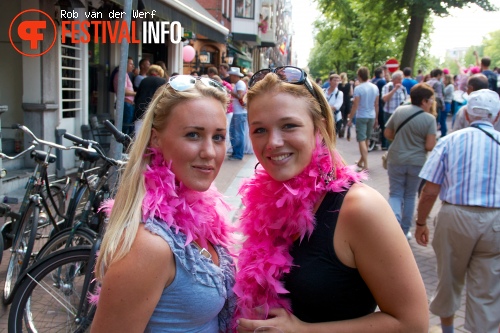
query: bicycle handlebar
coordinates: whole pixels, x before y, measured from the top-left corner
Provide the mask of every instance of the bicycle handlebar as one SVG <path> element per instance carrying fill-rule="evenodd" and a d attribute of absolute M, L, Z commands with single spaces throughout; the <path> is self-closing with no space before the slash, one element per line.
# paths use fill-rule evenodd
<path fill-rule="evenodd" d="M 95 145 L 94 148 L 88 148 L 93 150 L 93 152 L 97 152 L 101 157 L 101 158 L 105 160 L 109 163 L 113 165 L 121 167 L 122 166 L 126 164 L 127 163 L 120 160 L 116 160 L 106 156 L 106 154 L 98 147 L 100 147 L 98 143 L 94 141 L 90 140 L 86 140 L 74 135 L 69 133 L 65 133 L 63 136 L 68 139 L 78 144 L 83 144 L 81 145 L 90 144 Z M 81 147 L 74 147 L 76 148 L 84 150 L 89 150 Z"/>
<path fill-rule="evenodd" d="M 61 145 L 48 141 L 43 140 L 38 138 L 32 133 L 30 129 L 23 125 L 19 124 L 14 124 L 12 127 L 15 129 L 19 129 L 28 134 L 32 137 L 34 141 L 33 143 L 44 145 L 57 149 L 63 150 L 67 150 L 78 149 L 85 150 L 89 152 L 95 152 L 95 149 L 94 149 L 90 147 L 87 148 L 79 147 L 72 146 L 68 147 Z"/>
<path fill-rule="evenodd" d="M 131 144 L 132 139 L 126 134 L 125 134 L 117 129 L 109 120 L 104 120 L 103 124 L 112 134 L 115 137 L 116 141 L 127 146 Z"/>
<path fill-rule="evenodd" d="M 83 147 L 88 148 L 92 146 L 93 145 L 99 145 L 96 141 L 83 139 L 72 134 L 68 133 L 64 133 L 63 136 L 65 138 L 75 143 L 76 144 L 82 145 Z"/>
<path fill-rule="evenodd" d="M 32 144 L 31 146 L 18 154 L 14 156 L 9 156 L 5 154 L 1 153 L 0 154 L 0 158 L 4 158 L 10 160 L 14 160 L 28 152 L 33 150 L 37 147 L 36 146 Z"/>

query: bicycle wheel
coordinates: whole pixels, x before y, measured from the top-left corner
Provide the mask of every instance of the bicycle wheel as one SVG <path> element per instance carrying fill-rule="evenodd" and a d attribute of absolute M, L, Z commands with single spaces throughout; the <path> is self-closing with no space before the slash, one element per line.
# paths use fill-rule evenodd
<path fill-rule="evenodd" d="M 17 281 L 22 272 L 27 268 L 30 262 L 32 250 L 36 235 L 40 208 L 32 202 L 28 205 L 27 209 L 19 221 L 19 226 L 11 250 L 11 255 L 7 269 L 2 300 L 5 305 L 10 304 L 12 301 L 14 293 L 17 288 Z"/>
<path fill-rule="evenodd" d="M 72 207 L 68 207 L 68 210 L 66 219 L 65 228 L 71 227 L 74 223 L 80 219 L 83 210 L 84 210 L 89 198 L 90 191 L 87 185 L 83 185 L 77 189 L 76 198 L 74 205 Z"/>
<path fill-rule="evenodd" d="M 375 149 L 376 141 L 371 139 L 369 141 L 368 150 L 369 152 L 373 151 L 374 147 Z"/>
<path fill-rule="evenodd" d="M 1 264 L 3 257 L 4 247 L 4 243 L 3 236 L 0 232 L 0 264 Z"/>
<path fill-rule="evenodd" d="M 85 332 L 90 330 L 90 326 L 95 310 L 95 306 L 90 305 L 87 300 L 89 288 L 94 288 L 94 283 L 87 284 L 84 282 L 93 280 L 92 268 L 89 263 L 93 262 L 91 247 L 74 247 L 52 254 L 29 269 L 23 278 L 10 309 L 8 328 L 8 332 L 16 333 L 23 332 Z"/>
<path fill-rule="evenodd" d="M 63 227 L 64 220 L 64 216 L 59 216 L 58 213 L 64 214 L 65 210 L 65 205 L 66 199 L 62 187 L 56 183 L 49 186 L 51 195 L 53 199 L 53 202 L 48 196 L 45 187 L 41 193 L 47 207 L 43 206 L 40 207 L 40 211 L 37 228 L 37 232 L 32 252 L 32 258 L 35 258 L 40 250 L 58 229 L 55 229 L 53 223 L 54 222 L 61 227 Z M 51 221 L 50 216 L 54 217 L 54 221 Z M 46 212 L 47 208 L 50 212 L 50 215 Z"/>
<path fill-rule="evenodd" d="M 41 194 L 45 200 L 49 210 L 51 214 L 55 219 L 57 224 L 61 224 L 64 220 L 64 216 L 59 216 L 58 212 L 64 215 L 66 208 L 66 195 L 63 186 L 59 184 L 50 184 L 49 187 L 51 195 L 53 199 L 53 203 L 47 194 L 46 187 L 44 187 Z M 45 207 L 41 210 L 41 211 L 45 211 Z"/>
<path fill-rule="evenodd" d="M 69 228 L 61 231 L 51 238 L 44 246 L 39 252 L 36 258 L 37 261 L 47 256 L 52 253 L 67 247 L 81 246 L 83 245 L 92 246 L 94 243 L 96 238 L 96 234 L 87 228 L 83 227 L 79 227 L 78 229 L 74 230 Z M 71 240 L 68 246 L 68 241 L 71 237 Z"/>

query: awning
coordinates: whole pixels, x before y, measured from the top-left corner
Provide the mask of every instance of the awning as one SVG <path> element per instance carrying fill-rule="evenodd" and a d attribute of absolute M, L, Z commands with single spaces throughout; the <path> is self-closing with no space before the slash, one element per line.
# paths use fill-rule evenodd
<path fill-rule="evenodd" d="M 214 41 L 224 44 L 229 33 L 229 30 L 219 23 L 195 0 L 142 0 L 146 11 L 156 10 L 156 15 L 161 18 L 167 21 L 176 21 L 180 22 L 185 31 L 191 31 L 195 33 L 200 34 Z M 126 0 L 111 0 L 123 6 L 125 1 Z"/>
<path fill-rule="evenodd" d="M 235 46 L 233 45 L 229 42 L 227 44 L 228 48 L 234 52 L 236 52 L 236 53 L 241 55 L 245 55 L 244 53 Z"/>
<path fill-rule="evenodd" d="M 233 37 L 231 38 L 235 41 L 244 41 L 251 46 L 260 46 L 261 44 L 261 38 L 257 35 L 251 34 L 237 33 L 233 32 L 232 35 Z"/>
<path fill-rule="evenodd" d="M 252 62 L 250 61 L 248 61 L 242 58 L 238 58 L 232 63 L 243 68 L 252 68 Z"/>

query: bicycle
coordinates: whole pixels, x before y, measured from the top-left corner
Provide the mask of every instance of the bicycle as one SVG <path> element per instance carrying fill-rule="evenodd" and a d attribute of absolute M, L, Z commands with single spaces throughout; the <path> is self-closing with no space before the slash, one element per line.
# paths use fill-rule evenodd
<path fill-rule="evenodd" d="M 75 332 L 86 332 L 90 327 L 95 311 L 95 305 L 91 304 L 87 296 L 89 291 L 96 292 L 96 283 L 93 272 L 96 258 L 96 254 L 101 242 L 97 242 L 92 246 L 77 246 L 61 250 L 48 256 L 43 260 L 34 264 L 29 270 L 24 273 L 19 289 L 15 296 L 10 309 L 8 327 L 8 332 L 52 332 L 56 331 Z"/>
<path fill-rule="evenodd" d="M 10 304 L 17 286 L 18 277 L 26 270 L 32 260 L 33 251 L 37 252 L 43 240 L 47 239 L 56 232 L 63 229 L 67 218 L 61 210 L 65 210 L 66 196 L 64 190 L 57 186 L 53 185 L 49 182 L 47 170 L 50 164 L 56 162 L 56 156 L 51 154 L 52 149 L 60 149 L 64 150 L 75 149 L 86 150 L 90 152 L 94 150 L 80 147 L 67 147 L 37 138 L 28 128 L 22 125 L 13 125 L 32 137 L 33 141 L 30 147 L 12 158 L 0 152 L 0 158 L 15 159 L 29 152 L 36 163 L 34 171 L 28 180 L 25 193 L 19 212 L 13 212 L 9 205 L 0 204 L 0 215 L 10 219 L 2 228 L 2 234 L 5 249 L 11 247 L 11 254 L 7 270 L 4 288 L 2 295 L 3 304 Z M 49 147 L 47 152 L 35 149 L 36 145 L 44 145 Z"/>
<path fill-rule="evenodd" d="M 46 329 L 50 331 L 59 328 L 64 331 L 83 332 L 90 326 L 96 307 L 90 303 L 87 296 L 90 292 L 94 292 L 96 287 L 93 270 L 97 252 L 100 246 L 100 238 L 104 231 L 103 222 L 96 234 L 96 239 L 92 246 L 74 246 L 70 247 L 72 238 L 86 230 L 92 232 L 85 223 L 85 214 L 90 211 L 87 209 L 82 212 L 82 221 L 76 222 L 72 230 L 68 230 L 66 243 L 62 239 L 58 242 L 55 238 L 47 243 L 60 244 L 65 247 L 44 257 L 43 257 L 25 271 L 20 279 L 20 285 L 12 304 L 9 316 L 9 332 L 21 332 L 25 329 L 31 332 L 40 332 Z M 112 124 L 106 124 L 119 143 L 130 144 L 130 138 L 117 130 Z M 113 165 L 118 162 L 106 157 L 106 163 L 102 170 L 106 170 L 106 165 Z M 84 145 L 84 140 L 70 135 L 71 139 L 76 143 Z M 94 194 L 98 197 L 99 189 L 90 193 L 89 204 Z M 105 183 L 107 172 L 104 177 L 99 177 L 99 182 Z M 98 183 L 94 189 L 102 188 Z M 50 312 L 51 317 L 45 316 Z"/>
<path fill-rule="evenodd" d="M 97 237 L 104 225 L 104 213 L 99 211 L 102 202 L 106 199 L 110 198 L 111 194 L 108 182 L 110 171 L 112 167 L 121 167 L 126 163 L 107 157 L 101 149 L 94 146 L 98 156 L 105 163 L 100 167 L 92 170 L 98 172 L 85 180 L 86 171 L 82 170 L 79 174 L 85 186 L 76 191 L 77 202 L 84 202 L 85 204 L 79 215 L 74 216 L 76 221 L 73 226 L 61 231 L 48 241 L 38 254 L 37 260 L 53 252 L 65 247 L 80 245 L 92 245 L 95 241 Z M 106 126 L 111 126 L 114 130 L 112 132 L 118 142 L 123 143 L 130 143 L 130 137 L 120 132 L 110 123 Z M 83 139 L 68 133 L 63 136 L 73 142 L 84 147 L 88 146 L 91 141 Z M 82 152 L 81 155 L 89 154 L 86 152 Z M 85 200 L 81 200 L 82 196 L 85 196 Z M 81 160 L 86 160 L 84 155 Z"/>
<path fill-rule="evenodd" d="M 381 135 L 383 135 L 379 126 L 372 131 L 372 134 L 369 141 L 368 150 L 370 152 L 374 150 L 377 144 L 379 144 L 381 141 Z"/>

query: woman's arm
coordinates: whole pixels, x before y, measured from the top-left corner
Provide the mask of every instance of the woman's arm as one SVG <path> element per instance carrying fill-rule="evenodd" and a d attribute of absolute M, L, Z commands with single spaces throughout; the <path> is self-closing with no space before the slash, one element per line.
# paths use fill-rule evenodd
<path fill-rule="evenodd" d="M 435 146 L 437 141 L 436 138 L 436 134 L 429 134 L 426 136 L 425 143 L 425 150 L 428 151 L 432 151 Z"/>
<path fill-rule="evenodd" d="M 348 126 L 350 126 L 352 125 L 352 121 L 357 111 L 360 99 L 360 97 L 359 96 L 355 96 L 353 100 L 353 106 L 352 104 L 351 110 L 348 116 Z"/>
<path fill-rule="evenodd" d="M 240 319 L 239 332 L 251 332 L 259 326 L 276 326 L 286 333 L 312 332 L 319 333 L 325 332 L 346 333 L 358 332 L 363 333 L 388 333 L 392 332 L 427 333 L 429 322 L 427 296 L 421 276 L 408 243 L 388 203 L 378 192 L 363 184 L 356 184 L 348 191 L 341 208 L 334 238 L 334 246 L 338 257 L 346 265 L 357 269 L 372 293 L 381 311 L 355 319 L 312 324 L 303 322 L 283 309 L 274 309 L 269 313 L 276 317 L 264 321 Z"/>
<path fill-rule="evenodd" d="M 386 127 L 384 130 L 384 134 L 383 132 L 385 138 L 391 141 L 393 141 L 395 136 L 395 131 L 391 129 Z"/>
<path fill-rule="evenodd" d="M 143 332 L 158 302 L 165 287 L 171 283 L 175 275 L 175 263 L 172 251 L 166 242 L 160 237 L 151 233 L 141 225 L 130 251 L 125 257 L 109 267 L 104 277 L 99 298 L 96 315 L 93 321 L 91 333 L 101 332 Z"/>

